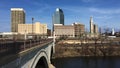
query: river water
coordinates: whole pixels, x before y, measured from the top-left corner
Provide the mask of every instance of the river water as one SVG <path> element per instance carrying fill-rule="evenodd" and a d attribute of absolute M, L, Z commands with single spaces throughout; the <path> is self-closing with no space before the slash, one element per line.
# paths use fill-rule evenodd
<path fill-rule="evenodd" d="M 57 68 L 120 68 L 120 57 L 88 57 L 90 58 L 86 57 L 76 57 L 72 58 L 58 58 L 53 60 L 53 65 Z"/>

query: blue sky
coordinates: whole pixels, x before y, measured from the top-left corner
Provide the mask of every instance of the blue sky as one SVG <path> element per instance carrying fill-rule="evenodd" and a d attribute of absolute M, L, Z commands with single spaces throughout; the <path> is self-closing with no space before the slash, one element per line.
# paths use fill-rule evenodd
<path fill-rule="evenodd" d="M 26 23 L 31 23 L 31 18 L 34 17 L 34 21 L 38 21 L 42 23 L 46 23 L 48 26 L 48 28 L 51 28 L 52 24 L 52 16 L 56 9 L 57 8 L 61 8 L 63 10 L 65 18 L 65 23 L 66 25 L 70 25 L 74 22 L 82 22 L 80 23 L 85 24 L 86 28 L 89 29 L 89 24 L 90 16 L 93 16 L 94 23 L 98 25 L 99 27 L 106 28 L 113 28 L 120 29 L 120 0 L 0 0 L 0 32 L 6 32 L 10 31 L 11 23 L 10 12 L 10 8 L 23 8 L 25 10 L 26 14 Z"/>

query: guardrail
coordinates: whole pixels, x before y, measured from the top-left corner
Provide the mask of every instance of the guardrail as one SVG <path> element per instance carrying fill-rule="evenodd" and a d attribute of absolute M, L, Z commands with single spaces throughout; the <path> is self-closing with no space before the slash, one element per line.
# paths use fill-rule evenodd
<path fill-rule="evenodd" d="M 52 39 L 41 39 L 37 40 L 0 40 L 0 58 L 8 55 L 16 54 L 27 49 L 35 46 L 40 45 L 44 43 L 46 43 L 52 41 Z"/>

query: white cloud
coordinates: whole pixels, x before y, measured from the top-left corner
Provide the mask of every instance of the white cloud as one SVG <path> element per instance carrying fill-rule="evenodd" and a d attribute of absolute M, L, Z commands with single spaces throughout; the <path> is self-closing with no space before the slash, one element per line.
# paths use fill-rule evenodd
<path fill-rule="evenodd" d="M 105 9 L 93 8 L 89 8 L 89 11 L 98 13 L 105 14 L 119 14 L 120 13 L 120 9 Z"/>

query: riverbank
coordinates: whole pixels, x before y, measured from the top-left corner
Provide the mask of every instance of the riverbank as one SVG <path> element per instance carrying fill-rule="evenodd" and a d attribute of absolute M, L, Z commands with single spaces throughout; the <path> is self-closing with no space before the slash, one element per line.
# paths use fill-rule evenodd
<path fill-rule="evenodd" d="M 57 43 L 55 47 L 55 53 L 56 51 L 55 56 L 55 58 L 70 57 L 74 57 L 87 56 L 85 57 L 94 56 L 99 56 L 97 57 L 102 56 L 120 56 L 120 45 L 113 44 L 107 43 L 101 43 L 103 44 L 99 43 L 87 43 L 83 44 L 85 43 L 79 44 L 73 44 L 75 43 L 72 44 L 64 43 L 60 42 L 62 43 Z"/>

